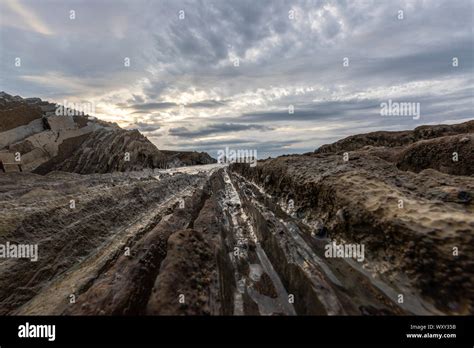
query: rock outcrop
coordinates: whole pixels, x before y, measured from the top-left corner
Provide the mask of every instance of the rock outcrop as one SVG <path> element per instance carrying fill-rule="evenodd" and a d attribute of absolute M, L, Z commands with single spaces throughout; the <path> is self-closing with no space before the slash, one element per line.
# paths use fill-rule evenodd
<path fill-rule="evenodd" d="M 385 277 L 392 282 L 407 277 L 409 285 L 421 293 L 421 298 L 427 298 L 441 311 L 451 313 L 473 313 L 474 299 L 474 157 L 474 120 L 463 124 L 448 126 L 422 126 L 411 132 L 379 132 L 354 136 L 320 148 L 313 154 L 286 156 L 259 162 L 255 168 L 240 164 L 233 165 L 232 169 L 247 179 L 261 186 L 266 193 L 279 199 L 283 206 L 294 205 L 294 214 L 313 227 L 312 232 L 343 243 L 357 243 L 365 245 L 368 262 L 367 267 L 378 276 Z"/>
<path fill-rule="evenodd" d="M 401 131 L 395 132 L 381 131 L 347 137 L 332 144 L 324 145 L 315 150 L 315 154 L 335 153 L 339 154 L 362 149 L 380 158 L 396 164 L 399 169 L 419 172 L 424 169 L 432 168 L 444 173 L 454 175 L 472 175 L 474 171 L 474 154 L 473 150 L 474 132 L 474 120 L 463 123 L 451 125 L 421 126 L 412 131 Z"/>
<path fill-rule="evenodd" d="M 377 147 L 378 146 L 390 147 L 405 146 L 421 140 L 425 140 L 435 138 L 452 135 L 474 133 L 474 119 L 461 124 L 445 125 L 437 125 L 433 126 L 425 125 L 417 127 L 413 130 L 401 131 L 378 131 L 369 133 L 353 135 L 331 144 L 324 145 L 317 149 L 314 153 L 331 153 L 345 151 L 352 151 L 368 145 Z"/>
<path fill-rule="evenodd" d="M 58 116 L 56 112 L 58 105 L 49 103 L 38 98 L 23 98 L 0 92 L 0 172 L 15 171 L 26 171 L 45 174 L 51 171 L 65 171 L 83 174 L 133 171 L 148 168 L 163 168 L 189 165 L 214 163 L 216 161 L 205 153 L 194 153 L 170 151 L 160 151 L 144 136 L 136 130 L 124 130 L 115 124 L 102 121 L 94 117 L 73 112 Z"/>
<path fill-rule="evenodd" d="M 358 136 L 357 146 L 345 144 L 303 155 L 292 155 L 259 161 L 254 168 L 247 163 L 157 170 L 140 170 L 149 165 L 144 156 L 136 171 L 126 172 L 119 158 L 110 155 L 110 163 L 96 154 L 107 152 L 114 154 L 127 150 L 137 154 L 147 153 L 148 147 L 138 132 L 98 129 L 81 141 L 82 149 L 95 147 L 96 152 L 72 151 L 56 162 L 48 162 L 49 168 L 87 173 L 91 162 L 99 172 L 114 171 L 106 174 L 80 174 L 54 171 L 44 175 L 11 170 L 0 177 L 0 314 L 24 315 L 382 315 L 465 315 L 474 313 L 474 177 L 470 161 L 473 151 L 472 133 L 466 125 L 421 127 L 429 137 L 420 139 L 405 131 L 402 140 L 392 133 L 382 136 L 395 142 L 367 140 L 365 135 Z M 37 246 L 37 260 L 10 257 L 3 252 L 8 243 Z M 68 150 L 61 146 L 60 155 Z"/>
<path fill-rule="evenodd" d="M 211 157 L 205 152 L 200 152 L 192 151 L 194 152 L 186 151 L 176 151 L 162 150 L 163 154 L 165 154 L 168 158 L 168 160 L 171 166 L 176 167 L 188 166 L 197 165 L 217 163 L 215 159 Z"/>

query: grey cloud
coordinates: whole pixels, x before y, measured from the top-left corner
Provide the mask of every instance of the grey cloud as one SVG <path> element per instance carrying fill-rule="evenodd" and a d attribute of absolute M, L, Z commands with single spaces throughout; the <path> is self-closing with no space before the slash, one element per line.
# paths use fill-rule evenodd
<path fill-rule="evenodd" d="M 155 110 L 167 109 L 170 108 L 175 107 L 178 105 L 176 103 L 168 102 L 150 102 L 152 103 L 135 104 L 127 106 L 129 107 L 127 108 L 132 109 L 137 112 L 147 112 Z"/>
<path fill-rule="evenodd" d="M 146 123 L 142 122 L 137 122 L 124 128 L 129 129 L 137 129 L 142 132 L 146 133 L 149 132 L 153 132 L 160 129 L 161 128 L 159 125 Z"/>
<path fill-rule="evenodd" d="M 276 122 L 334 121 L 364 120 L 371 117 L 376 123 L 380 115 L 380 104 L 390 99 L 394 101 L 420 103 L 424 116 L 441 121 L 444 118 L 457 118 L 462 119 L 466 117 L 466 112 L 459 112 L 455 109 L 461 109 L 467 111 L 472 105 L 472 96 L 474 92 L 474 87 L 470 86 L 458 91 L 442 95 L 436 95 L 414 94 L 410 96 L 398 97 L 390 97 L 375 99 L 352 99 L 340 101 L 339 100 L 299 104 L 294 105 L 294 114 L 289 114 L 287 107 L 272 111 L 260 111 L 249 113 L 245 113 L 236 117 L 227 118 L 230 122 L 240 120 L 241 122 L 266 124 Z M 453 108 L 446 108 L 446 104 L 453 105 Z"/>
<path fill-rule="evenodd" d="M 209 151 L 220 145 L 195 143 L 197 138 L 218 133 L 231 142 L 233 132 L 259 131 L 262 137 L 248 143 L 276 154 L 298 150 L 311 151 L 321 142 L 370 129 L 409 129 L 424 123 L 451 121 L 472 116 L 473 70 L 472 30 L 473 6 L 472 0 L 324 1 L 300 0 L 291 1 L 276 0 L 134 1 L 76 0 L 73 5 L 57 0 L 41 1 L 21 0 L 25 7 L 33 11 L 52 31 L 54 35 L 45 35 L 29 30 L 26 22 L 8 26 L 5 19 L 0 25 L 0 89 L 15 94 L 60 100 L 65 96 L 98 97 L 121 108 L 150 122 L 155 119 L 173 130 L 159 136 L 170 137 L 169 144 Z M 414 87 L 408 99 L 421 103 L 422 115 L 421 120 L 379 117 L 379 104 L 383 100 L 351 97 L 384 88 L 423 81 L 423 89 Z M 187 120 L 170 121 L 152 113 L 176 108 L 182 92 L 189 98 Z M 289 125 L 299 133 L 286 145 L 273 140 L 280 125 Z M 334 127 L 322 134 L 309 135 L 307 129 L 327 125 Z M 208 127 L 194 128 L 202 115 L 216 123 Z M 144 122 L 142 130 L 151 136 L 163 131 Z M 442 81 L 450 88 L 441 94 L 429 85 Z M 298 94 L 294 89 L 316 86 L 316 92 Z M 292 8 L 298 9 L 296 21 L 289 20 L 287 13 Z M 230 61 L 233 55 L 240 57 L 240 67 L 234 67 Z M 401 22 L 395 17 L 399 9 L 405 10 L 405 19 Z M 67 16 L 73 6 L 78 18 L 72 22 Z M 22 57 L 22 68 L 14 67 L 14 57 Z M 450 66 L 452 57 L 459 57 L 459 68 Z M 350 57 L 350 67 L 342 67 L 342 57 Z M 280 95 L 269 95 L 272 88 L 284 90 Z M 295 113 L 289 116 L 287 109 L 289 104 L 295 105 Z M 131 58 L 131 67 L 124 67 L 124 57 Z M 177 12 L 185 10 L 185 20 L 179 20 Z M 7 2 L 0 2 L 0 12 L 7 6 Z"/>
<path fill-rule="evenodd" d="M 330 101 L 310 104 L 294 105 L 295 109 L 293 114 L 290 114 L 287 107 L 283 110 L 254 112 L 252 113 L 245 113 L 235 119 L 239 119 L 244 122 L 268 123 L 271 122 L 286 121 L 290 122 L 295 121 L 306 121 L 326 119 L 344 118 L 353 115 L 360 115 L 367 114 L 369 110 L 375 110 L 379 107 L 380 103 L 374 100 L 351 100 L 349 101 Z"/>
<path fill-rule="evenodd" d="M 227 101 L 207 100 L 203 101 L 193 103 L 187 104 L 186 103 L 185 107 L 198 108 L 213 108 L 222 107 L 226 105 L 227 103 Z"/>
<path fill-rule="evenodd" d="M 249 130 L 268 131 L 272 130 L 272 128 L 264 125 L 245 124 L 225 123 L 220 124 L 212 124 L 208 126 L 196 129 L 197 130 L 191 130 L 185 127 L 181 127 L 171 128 L 169 131 L 169 135 L 173 136 L 189 138 L 201 137 L 211 135 L 236 132 Z"/>
<path fill-rule="evenodd" d="M 138 95 L 135 95 L 133 94 L 131 99 L 130 99 L 126 102 L 131 103 L 143 104 L 145 101 L 143 97 Z"/>
<path fill-rule="evenodd" d="M 144 103 L 140 103 L 128 105 L 120 104 L 124 107 L 134 110 L 134 113 L 147 113 L 151 111 L 174 108 L 181 106 L 173 102 L 154 102 Z M 212 100 L 206 100 L 187 104 L 183 104 L 184 107 L 189 108 L 203 109 L 208 108 L 216 108 L 225 106 L 227 103 L 226 101 Z"/>

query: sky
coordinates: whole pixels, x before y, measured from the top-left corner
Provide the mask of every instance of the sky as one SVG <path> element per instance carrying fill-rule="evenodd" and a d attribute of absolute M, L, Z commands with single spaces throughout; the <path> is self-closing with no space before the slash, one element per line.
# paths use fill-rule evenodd
<path fill-rule="evenodd" d="M 0 90 L 24 97 L 38 97 L 52 102 L 94 105 L 95 116 L 128 129 L 138 129 L 160 149 L 205 151 L 214 157 L 224 148 L 257 150 L 258 158 L 311 151 L 322 145 L 351 135 L 380 130 L 397 130 L 412 129 L 423 124 L 457 123 L 473 119 L 474 74 L 473 12 L 474 0 L 429 0 L 385 1 L 347 0 L 333 1 L 223 0 L 184 1 L 174 0 L 0 0 Z M 381 105 L 390 101 L 397 103 L 416 103 L 420 108 L 420 117 L 381 114 Z"/>

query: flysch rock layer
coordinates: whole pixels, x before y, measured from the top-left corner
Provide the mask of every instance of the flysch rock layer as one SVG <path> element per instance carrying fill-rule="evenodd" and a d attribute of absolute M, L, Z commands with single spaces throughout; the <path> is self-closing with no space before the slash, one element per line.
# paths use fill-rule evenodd
<path fill-rule="evenodd" d="M 427 298 L 443 311 L 449 313 L 473 313 L 474 291 L 474 120 L 458 125 L 423 126 L 412 131 L 396 132 L 379 132 L 352 136 L 330 145 L 323 146 L 312 154 L 284 156 L 259 162 L 255 168 L 239 164 L 232 165 L 232 169 L 247 179 L 261 186 L 266 193 L 279 198 L 284 206 L 291 200 L 297 216 L 318 231 L 339 242 L 364 244 L 367 261 L 367 268 L 376 276 L 382 275 L 394 283 L 408 277 L 407 284 L 419 290 L 422 296 Z"/>
<path fill-rule="evenodd" d="M 0 245 L 15 244 L 38 245 L 38 259 L 0 257 L 0 313 L 10 315 L 378 315 L 474 314 L 474 291 L 474 211 L 473 142 L 472 121 L 458 125 L 423 126 L 412 131 L 359 135 L 322 147 L 317 152 L 258 161 L 256 168 L 247 164 L 215 165 L 149 171 L 165 157 L 168 161 L 193 162 L 196 155 L 154 150 L 139 132 L 123 130 L 113 125 L 80 117 L 53 122 L 52 107 L 40 101 L 0 95 L 0 105 L 16 103 L 22 116 L 12 121 L 6 112 L 0 117 L 1 135 L 40 119 L 43 128 L 36 124 L 18 133 L 7 133 L 16 140 L 0 151 L 0 161 L 9 168 L 0 175 Z M 361 261 L 349 257 L 328 257 L 324 249 L 333 244 L 365 246 Z M 135 160 L 124 164 L 119 154 L 127 150 Z M 15 164 L 15 152 L 22 153 L 22 164 Z M 25 114 L 25 105 L 38 111 Z M 29 164 L 37 173 L 22 170 Z M 77 134 L 91 125 L 95 130 Z M 61 143 L 50 142 L 54 133 Z"/>
<path fill-rule="evenodd" d="M 1 168 L 0 173 L 4 172 L 8 169 L 15 168 L 19 170 L 44 174 L 53 171 L 65 171 L 83 174 L 132 171 L 147 168 L 161 168 L 213 163 L 216 161 L 206 153 L 190 152 L 160 151 L 144 136 L 136 130 L 125 130 L 112 123 L 108 123 L 86 115 L 63 115 L 57 116 L 55 112 L 58 106 L 36 98 L 28 98 L 24 99 L 18 96 L 12 96 L 4 92 L 0 92 L 0 153 L 20 154 L 19 159 L 13 165 L 9 163 Z"/>

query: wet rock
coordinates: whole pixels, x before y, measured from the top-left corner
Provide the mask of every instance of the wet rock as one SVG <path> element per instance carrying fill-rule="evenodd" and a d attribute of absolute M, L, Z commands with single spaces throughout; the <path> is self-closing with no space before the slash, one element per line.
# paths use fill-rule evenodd
<path fill-rule="evenodd" d="M 257 291 L 261 294 L 265 296 L 267 296 L 271 298 L 276 298 L 278 295 L 274 286 L 270 278 L 267 273 L 263 273 L 258 281 L 254 285 Z"/>
<path fill-rule="evenodd" d="M 421 292 L 423 299 L 431 303 L 441 312 L 452 313 L 445 298 L 463 304 L 458 306 L 459 314 L 474 313 L 474 270 L 470 261 L 474 256 L 474 209 L 472 197 L 474 191 L 473 142 L 474 120 L 463 124 L 446 126 L 423 126 L 414 131 L 381 133 L 355 136 L 321 148 L 313 154 L 281 157 L 260 163 L 254 168 L 245 167 L 238 164 L 232 165 L 231 169 L 248 180 L 264 185 L 259 179 L 278 173 L 279 184 L 271 183 L 265 187 L 268 194 L 282 200 L 288 195 L 294 197 L 308 222 L 314 225 L 322 218 L 332 238 L 340 238 L 349 243 L 363 243 L 370 252 L 365 256 L 369 263 L 388 262 L 390 266 L 383 274 L 395 276 L 400 273 L 409 275 L 408 285 Z M 356 151 L 365 160 L 352 164 L 340 160 L 340 151 Z M 465 258 L 453 256 L 454 248 L 461 250 Z M 459 155 L 459 162 L 452 161 L 453 151 Z"/>
<path fill-rule="evenodd" d="M 138 217 L 149 217 L 152 225 L 155 218 L 153 212 L 157 204 L 170 198 L 178 190 L 203 180 L 205 176 L 197 177 L 178 176 L 159 181 L 150 176 L 145 180 L 131 178 L 126 174 L 112 174 L 85 176 L 67 173 L 52 173 L 46 177 L 28 173 L 12 173 L 0 175 L 0 218 L 2 222 L 0 229 L 0 245 L 10 241 L 29 244 L 38 244 L 38 261 L 25 263 L 22 259 L 14 260 L 0 259 L 0 294 L 1 312 L 5 314 L 18 309 L 18 307 L 35 296 L 53 279 L 91 255 L 99 248 L 115 239 L 119 240 L 135 222 Z M 138 273 L 152 271 L 157 269 L 148 254 L 154 250 L 160 251 L 160 244 L 151 239 L 144 249 L 133 249 L 130 256 L 123 257 L 124 262 L 134 263 Z M 113 283 L 121 284 L 129 281 L 133 282 L 133 272 L 119 272 L 114 270 L 105 275 L 106 267 L 103 277 Z M 92 311 L 104 310 L 108 314 L 114 306 L 106 307 L 100 305 L 87 307 Z M 79 297 L 76 311 L 81 312 L 82 304 L 92 302 L 82 296 L 83 302 Z M 39 290 L 35 293 L 24 294 L 17 292 L 22 288 Z M 104 259 L 115 260 L 117 254 L 113 253 L 104 255 Z M 107 290 L 118 299 L 117 289 L 111 286 Z M 130 291 L 139 287 L 139 281 L 134 285 L 128 287 Z M 96 287 L 105 293 L 104 282 Z M 111 176 L 116 181 L 116 186 L 109 185 Z M 70 199 L 75 200 L 75 209 L 70 208 Z M 182 215 L 176 219 L 185 221 Z M 65 300 L 69 293 L 63 295 Z M 41 299 L 40 304 L 47 300 Z"/>

